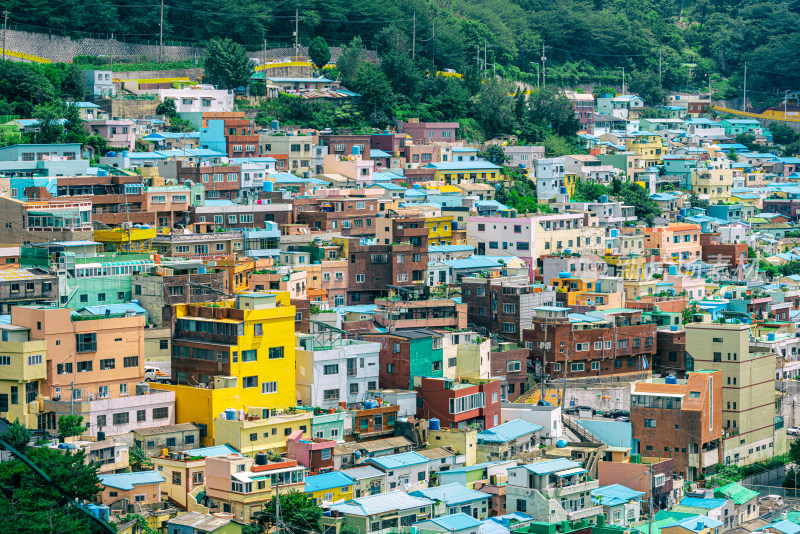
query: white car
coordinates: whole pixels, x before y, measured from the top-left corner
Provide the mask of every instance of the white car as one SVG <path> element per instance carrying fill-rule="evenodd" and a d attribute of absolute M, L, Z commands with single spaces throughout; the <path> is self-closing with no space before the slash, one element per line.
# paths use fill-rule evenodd
<path fill-rule="evenodd" d="M 787 435 L 793 436 L 797 436 L 800 435 L 800 427 L 788 427 L 786 430 Z"/>
<path fill-rule="evenodd" d="M 772 494 L 759 497 L 759 504 L 764 506 L 768 506 L 772 508 L 778 508 L 784 506 L 784 502 L 782 497 L 779 495 Z"/>

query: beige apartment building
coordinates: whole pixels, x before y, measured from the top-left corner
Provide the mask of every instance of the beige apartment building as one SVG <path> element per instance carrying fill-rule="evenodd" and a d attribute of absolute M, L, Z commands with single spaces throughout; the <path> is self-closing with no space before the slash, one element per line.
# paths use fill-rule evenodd
<path fill-rule="evenodd" d="M 785 430 L 781 421 L 776 424 L 776 415 L 780 415 L 780 409 L 776 409 L 774 376 L 775 366 L 775 354 L 764 349 L 749 347 L 749 325 L 741 324 L 694 323 L 686 325 L 687 371 L 692 360 L 695 371 L 706 370 L 722 370 L 722 409 L 723 451 L 722 461 L 726 464 L 748 464 L 784 453 L 787 447 Z"/>
<path fill-rule="evenodd" d="M 317 137 L 310 135 L 279 135 L 259 134 L 259 156 L 269 156 L 273 154 L 288 154 L 288 170 L 291 172 L 311 172 L 313 148 L 317 143 Z"/>

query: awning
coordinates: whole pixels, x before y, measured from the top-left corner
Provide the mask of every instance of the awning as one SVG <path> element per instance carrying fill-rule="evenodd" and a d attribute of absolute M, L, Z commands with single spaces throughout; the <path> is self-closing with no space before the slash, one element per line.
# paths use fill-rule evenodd
<path fill-rule="evenodd" d="M 68 208 L 66 209 L 56 209 L 48 211 L 37 211 L 31 210 L 26 213 L 30 216 L 42 216 L 65 217 L 79 217 L 79 210 L 75 208 Z"/>
<path fill-rule="evenodd" d="M 572 468 L 574 469 L 570 469 L 557 473 L 556 476 L 559 477 L 565 477 L 577 474 L 586 472 L 586 470 L 582 468 Z"/>

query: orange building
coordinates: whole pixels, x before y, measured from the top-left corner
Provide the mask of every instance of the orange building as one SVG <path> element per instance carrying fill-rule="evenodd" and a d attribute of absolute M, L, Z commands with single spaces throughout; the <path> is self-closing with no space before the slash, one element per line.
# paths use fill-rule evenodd
<path fill-rule="evenodd" d="M 665 227 L 647 228 L 644 234 L 645 250 L 656 256 L 660 256 L 665 259 L 689 261 L 701 260 L 702 248 L 699 237 L 701 230 L 700 225 L 694 224 L 671 224 Z"/>

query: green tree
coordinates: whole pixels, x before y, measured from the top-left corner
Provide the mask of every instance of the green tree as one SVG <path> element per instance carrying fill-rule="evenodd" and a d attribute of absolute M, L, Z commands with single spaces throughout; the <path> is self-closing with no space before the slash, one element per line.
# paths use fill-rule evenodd
<path fill-rule="evenodd" d="M 327 65 L 331 57 L 330 49 L 324 37 L 320 36 L 316 36 L 311 42 L 308 47 L 308 52 L 311 59 L 315 66 L 319 69 Z"/>
<path fill-rule="evenodd" d="M 156 114 L 161 115 L 167 118 L 171 119 L 177 117 L 177 110 L 175 100 L 172 98 L 166 98 L 156 107 Z"/>
<path fill-rule="evenodd" d="M 177 117 L 170 119 L 168 132 L 179 133 L 190 132 L 195 130 L 194 127 L 190 121 L 181 119 Z"/>
<path fill-rule="evenodd" d="M 696 208 L 707 209 L 711 206 L 707 200 L 700 199 L 697 195 L 693 194 L 689 196 L 689 202 L 691 207 Z"/>
<path fill-rule="evenodd" d="M 473 110 L 474 117 L 480 125 L 487 139 L 491 139 L 501 134 L 510 132 L 514 122 L 514 101 L 509 95 L 512 88 L 510 83 L 496 78 L 487 79 L 476 100 Z"/>
<path fill-rule="evenodd" d="M 64 131 L 63 142 L 70 143 L 79 143 L 84 144 L 89 134 L 85 127 L 81 118 L 79 108 L 75 105 L 67 104 L 64 109 L 63 118 L 64 116 Z"/>
<path fill-rule="evenodd" d="M 347 87 L 355 81 L 361 66 L 365 61 L 364 57 L 365 47 L 360 37 L 355 37 L 342 51 L 336 61 L 336 65 L 341 77 L 342 83 Z"/>
<path fill-rule="evenodd" d="M 562 90 L 552 87 L 546 87 L 531 93 L 528 101 L 529 109 L 527 120 L 534 124 L 548 127 L 552 133 L 561 136 L 573 136 L 581 127 L 580 121 L 576 117 L 571 102 Z"/>
<path fill-rule="evenodd" d="M 415 99 L 419 86 L 422 80 L 422 74 L 412 60 L 409 55 L 399 51 L 390 51 L 382 57 L 381 66 L 391 85 L 392 90 L 399 95 L 402 95 L 410 99 Z"/>
<path fill-rule="evenodd" d="M 83 416 L 75 415 L 63 415 L 59 417 L 58 424 L 58 429 L 61 436 L 65 438 L 69 437 L 82 435 L 86 430 L 86 426 L 83 422 Z"/>
<path fill-rule="evenodd" d="M 777 122 L 770 126 L 773 136 L 773 140 L 776 144 L 785 145 L 791 144 L 798 139 L 798 135 L 792 128 L 785 124 Z"/>
<path fill-rule="evenodd" d="M 221 88 L 231 90 L 248 84 L 254 68 L 255 64 L 247 55 L 246 48 L 228 38 L 221 39 L 215 38 L 207 43 L 204 71 L 210 81 Z"/>
<path fill-rule="evenodd" d="M 304 493 L 295 491 L 280 495 L 281 520 L 293 531 L 307 532 L 319 530 L 319 521 L 322 516 L 322 509 L 316 505 L 311 497 Z M 273 499 L 266 503 L 262 512 L 257 512 L 253 515 L 259 525 L 265 530 L 275 526 L 276 514 L 276 500 Z"/>
<path fill-rule="evenodd" d="M 612 187 L 615 192 L 615 196 L 624 202 L 624 204 L 634 207 L 635 215 L 641 220 L 645 221 L 647 225 L 652 225 L 654 218 L 660 215 L 661 211 L 657 203 L 649 198 L 647 191 L 642 187 L 634 183 L 629 182 L 625 182 L 615 179 L 612 183 Z"/>
<path fill-rule="evenodd" d="M 686 325 L 687 324 L 692 322 L 694 315 L 700 312 L 699 308 L 696 304 L 692 304 L 684 307 L 682 311 L 682 324 Z"/>
<path fill-rule="evenodd" d="M 788 456 L 792 463 L 796 464 L 794 465 L 800 464 L 800 440 L 793 440 L 791 444 L 788 452 Z"/>
<path fill-rule="evenodd" d="M 501 146 L 497 144 L 491 144 L 487 146 L 485 151 L 480 153 L 478 156 L 496 165 L 501 166 L 505 164 L 509 159 L 506 155 Z"/>
<path fill-rule="evenodd" d="M 9 444 L 12 448 L 25 455 L 30 439 L 30 432 L 16 419 L 0 437 Z"/>
<path fill-rule="evenodd" d="M 666 97 L 666 93 L 659 83 L 658 72 L 650 70 L 636 69 L 627 77 L 629 92 L 637 94 L 650 106 L 662 105 Z"/>
<path fill-rule="evenodd" d="M 389 121 L 389 110 L 394 100 L 394 96 L 389 81 L 383 71 L 375 65 L 365 62 L 360 66 L 355 80 L 352 86 L 353 90 L 360 94 L 358 105 L 366 115 L 370 118 L 369 122 L 375 127 L 384 127 Z"/>
<path fill-rule="evenodd" d="M 572 201 L 589 202 L 593 202 L 598 200 L 600 196 L 608 194 L 608 188 L 599 182 L 591 181 L 584 181 L 578 180 L 575 186 L 574 192 L 572 196 Z"/>
<path fill-rule="evenodd" d="M 23 534 L 57 533 L 86 534 L 96 532 L 91 522 L 79 512 L 55 489 L 46 483 L 18 459 L 0 463 L 0 492 L 3 496 L 0 500 L 0 515 L 5 523 L 14 525 L 14 531 Z M 81 451 L 76 452 L 56 450 L 45 447 L 28 449 L 26 456 L 57 484 L 66 490 L 78 502 L 91 501 L 100 490 L 98 474 L 99 464 L 92 462 L 87 465 L 85 453 Z"/>
<path fill-rule="evenodd" d="M 92 135 L 86 138 L 84 145 L 91 148 L 94 154 L 94 158 L 104 157 L 109 150 L 108 143 L 106 139 L 98 135 Z"/>
<path fill-rule="evenodd" d="M 152 463 L 149 459 L 145 451 L 140 447 L 133 447 L 129 449 L 129 460 L 131 467 L 134 471 L 139 471 L 143 470 L 146 466 L 152 467 Z"/>
<path fill-rule="evenodd" d="M 65 110 L 61 102 L 55 100 L 35 107 L 32 117 L 39 121 L 38 126 L 39 131 L 32 135 L 36 143 L 49 144 L 62 142 L 65 129 L 63 123 Z"/>

